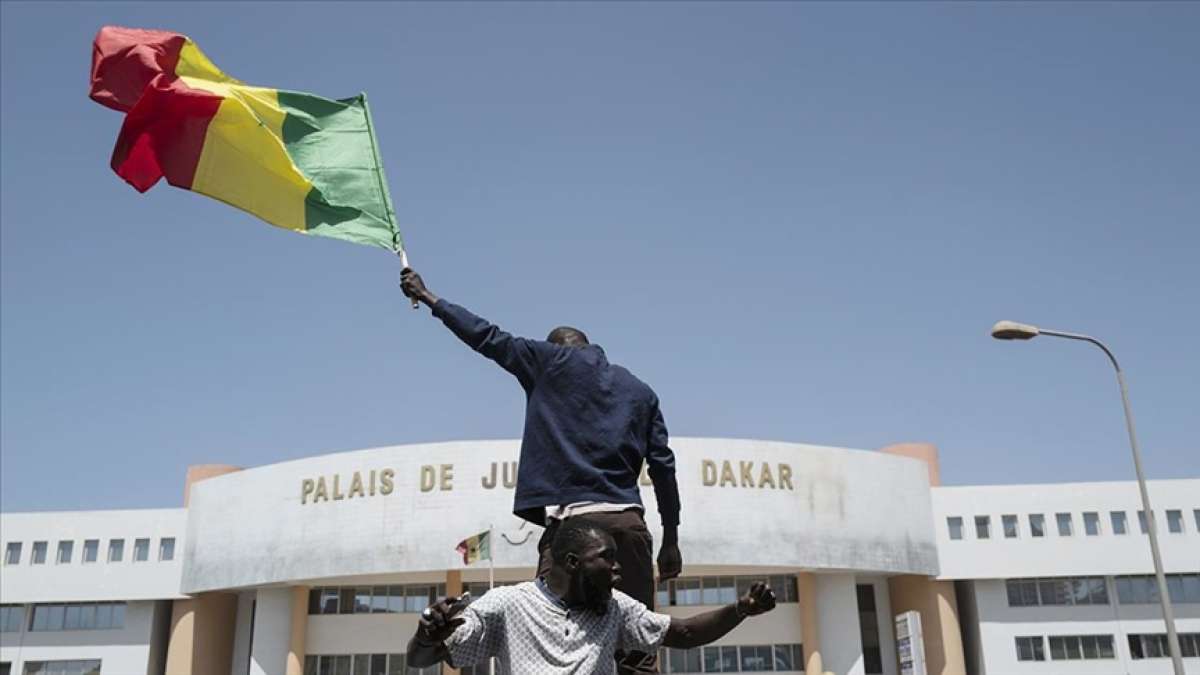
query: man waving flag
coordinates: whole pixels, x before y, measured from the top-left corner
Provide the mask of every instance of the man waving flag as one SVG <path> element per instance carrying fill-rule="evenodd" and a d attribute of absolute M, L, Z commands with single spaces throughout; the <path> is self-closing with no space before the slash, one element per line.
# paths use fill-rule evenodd
<path fill-rule="evenodd" d="M 306 94 L 246 85 L 220 71 L 187 36 L 171 32 L 105 26 L 94 39 L 90 97 L 97 102 L 126 114 L 111 160 L 112 170 L 142 193 L 165 177 L 171 185 L 204 194 L 256 215 L 270 224 L 300 232 L 385 248 L 404 255 L 365 95 L 336 100 Z"/>

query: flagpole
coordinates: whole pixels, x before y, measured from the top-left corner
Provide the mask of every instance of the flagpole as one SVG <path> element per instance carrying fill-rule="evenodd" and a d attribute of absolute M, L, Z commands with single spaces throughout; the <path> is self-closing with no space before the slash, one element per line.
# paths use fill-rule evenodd
<path fill-rule="evenodd" d="M 494 589 L 494 562 L 493 537 L 493 532 L 494 528 L 493 524 L 489 523 L 488 538 L 489 564 L 489 591 Z M 494 675 L 494 658 L 488 658 L 488 675 Z"/>

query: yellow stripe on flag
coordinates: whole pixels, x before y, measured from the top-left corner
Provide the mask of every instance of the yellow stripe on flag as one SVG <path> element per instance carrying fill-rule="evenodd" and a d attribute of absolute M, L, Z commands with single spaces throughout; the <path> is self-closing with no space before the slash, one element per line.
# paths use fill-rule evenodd
<path fill-rule="evenodd" d="M 224 97 L 216 114 L 209 124 L 191 189 L 250 212 L 279 227 L 302 231 L 306 229 L 305 200 L 313 186 L 293 163 L 283 144 L 282 127 L 286 114 L 279 105 L 276 90 L 187 77 L 182 80 L 190 87 L 209 91 Z"/>

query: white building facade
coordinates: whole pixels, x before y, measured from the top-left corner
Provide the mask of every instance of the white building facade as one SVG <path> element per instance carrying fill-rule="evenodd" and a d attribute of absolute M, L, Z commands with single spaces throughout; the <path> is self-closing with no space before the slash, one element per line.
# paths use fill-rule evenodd
<path fill-rule="evenodd" d="M 1148 544 L 1139 527 L 1137 490 L 1133 482 L 989 487 L 939 487 L 936 451 L 923 443 L 893 446 L 877 452 L 749 440 L 674 438 L 682 512 L 679 540 L 685 564 L 682 578 L 659 586 L 658 610 L 683 617 L 731 602 L 754 580 L 768 579 L 781 601 L 772 614 L 749 620 L 709 648 L 661 653 L 662 672 L 771 672 L 899 675 L 893 617 L 909 611 L 920 617 L 927 673 L 1169 673 L 1170 661 L 1160 651 L 1165 630 L 1154 591 Z M 0 675 L 396 675 L 409 672 L 402 656 L 421 609 L 438 595 L 487 592 L 488 563 L 465 567 L 454 548 L 465 537 L 491 529 L 496 584 L 532 578 L 541 530 L 510 515 L 519 443 L 512 440 L 398 446 L 332 454 L 250 469 L 209 465 L 189 470 L 183 509 L 0 514 Z M 1151 496 L 1189 671 L 1200 667 L 1200 479 L 1151 482 Z M 660 531 L 652 487 L 642 480 L 648 525 L 658 540 Z"/>

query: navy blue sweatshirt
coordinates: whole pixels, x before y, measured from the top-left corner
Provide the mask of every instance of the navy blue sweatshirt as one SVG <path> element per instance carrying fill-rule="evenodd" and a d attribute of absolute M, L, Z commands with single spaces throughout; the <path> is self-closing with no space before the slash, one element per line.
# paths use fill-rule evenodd
<path fill-rule="evenodd" d="M 589 501 L 619 504 L 642 504 L 637 484 L 643 461 L 647 462 L 664 527 L 678 525 L 680 509 L 673 452 L 668 446 L 668 432 L 654 391 L 621 366 L 610 364 L 600 346 L 567 347 L 543 341 L 515 337 L 464 308 L 442 299 L 433 306 L 433 314 L 467 345 L 513 374 L 526 392 L 527 403 L 513 514 L 543 526 L 546 506 Z"/>

